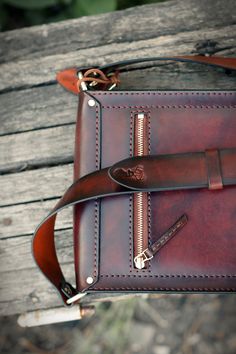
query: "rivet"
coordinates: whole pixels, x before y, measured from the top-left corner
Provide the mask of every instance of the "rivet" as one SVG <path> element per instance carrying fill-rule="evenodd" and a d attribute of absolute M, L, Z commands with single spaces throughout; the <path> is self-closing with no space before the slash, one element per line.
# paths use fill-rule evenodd
<path fill-rule="evenodd" d="M 90 107 L 94 107 L 96 102 L 94 101 L 96 100 L 90 99 L 88 100 L 88 104 Z"/>
<path fill-rule="evenodd" d="M 89 276 L 89 278 L 88 276 L 86 280 L 87 284 L 92 284 L 94 281 L 93 277 Z"/>

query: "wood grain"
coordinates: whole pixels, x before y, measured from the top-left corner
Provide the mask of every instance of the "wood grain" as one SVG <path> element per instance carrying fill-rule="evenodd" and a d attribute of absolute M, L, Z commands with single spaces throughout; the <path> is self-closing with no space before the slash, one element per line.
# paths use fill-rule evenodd
<path fill-rule="evenodd" d="M 51 127 L 73 123 L 76 121 L 77 101 L 78 101 L 75 96 L 69 94 L 65 94 L 65 91 L 58 85 L 53 84 L 48 86 L 39 87 L 16 91 L 14 91 L 0 95 L 0 104 L 1 122 L 0 135 L 12 134 L 29 131 L 35 129 Z"/>
<path fill-rule="evenodd" d="M 1 262 L 0 273 L 6 273 L 11 271 L 15 271 L 17 265 L 17 271 L 34 267 L 35 266 L 32 262 L 32 256 L 29 250 L 31 246 L 32 235 L 21 237 L 14 237 L 0 240 L 0 248 Z M 56 232 L 56 243 L 58 252 L 58 256 L 61 264 L 73 263 L 73 245 L 72 228 L 67 230 L 61 230 Z M 14 249 L 14 263 L 12 260 L 12 252 Z"/>
<path fill-rule="evenodd" d="M 35 58 L 19 60 L 17 64 L 13 62 L 8 62 L 1 65 L 2 71 L 0 85 L 0 91 L 6 91 L 45 84 L 49 84 L 55 82 L 56 72 L 66 67 L 81 66 L 94 66 L 125 59 L 130 59 L 134 57 L 152 57 L 155 53 L 159 56 L 166 56 L 179 55 L 185 53 L 190 53 L 196 51 L 196 46 L 199 41 L 206 41 L 206 28 L 200 30 L 179 33 L 175 35 L 161 36 L 149 39 L 133 41 L 129 43 L 125 43 L 105 44 L 98 47 L 91 47 L 64 54 L 57 54 L 43 57 L 39 55 Z M 212 42 L 217 43 L 218 49 L 214 46 L 216 52 L 223 54 L 232 55 L 235 51 L 236 25 L 232 25 L 221 28 L 207 29 L 207 38 L 211 38 Z"/>
<path fill-rule="evenodd" d="M 1 208 L 0 223 L 0 238 L 13 237 L 21 235 L 27 235 L 32 234 L 38 225 L 56 204 L 59 199 L 55 199 L 47 201 L 42 200 L 42 201 L 32 203 L 20 204 L 15 205 Z M 72 227 L 72 208 L 68 208 L 61 211 L 57 219 L 56 229 L 62 229 Z"/>
<path fill-rule="evenodd" d="M 69 162 L 73 162 L 74 129 L 76 125 L 72 124 L 70 125 L 55 127 L 47 129 L 35 130 L 19 134 L 13 134 L 2 136 L 0 142 L 0 151 L 2 152 L 0 155 L 0 172 L 4 172 L 11 169 L 16 170 L 54 164 Z"/>
<path fill-rule="evenodd" d="M 70 52 L 78 52 L 78 58 L 80 50 L 109 45 L 112 51 L 116 44 L 124 43 L 126 46 L 126 55 L 129 49 L 128 46 L 132 43 L 153 38 L 162 38 L 165 36 L 179 36 L 179 34 L 195 31 L 201 29 L 205 34 L 205 39 L 212 38 L 207 29 L 218 29 L 233 25 L 235 24 L 234 10 L 235 8 L 235 0 L 229 0 L 225 1 L 219 0 L 178 0 L 152 5 L 133 8 L 122 11 L 97 16 L 85 17 L 75 20 L 66 21 L 53 24 L 23 29 L 0 34 L 0 61 L 5 62 L 51 56 L 58 54 L 67 54 Z"/>
<path fill-rule="evenodd" d="M 18 173 L 7 174 L 0 176 L 1 185 L 0 192 L 0 206 L 11 206 L 38 201 L 42 201 L 57 198 L 61 196 L 72 182 L 73 170 L 73 164 L 66 164 L 53 167 L 26 171 Z M 13 194 L 12 186 L 17 186 Z"/>

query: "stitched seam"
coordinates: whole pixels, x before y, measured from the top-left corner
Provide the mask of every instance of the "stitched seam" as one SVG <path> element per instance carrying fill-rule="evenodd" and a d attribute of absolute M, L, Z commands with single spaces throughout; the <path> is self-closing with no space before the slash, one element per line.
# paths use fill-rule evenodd
<path fill-rule="evenodd" d="M 111 105 L 102 105 L 102 108 L 107 109 L 150 109 L 154 108 L 159 109 L 189 109 L 193 108 L 198 109 L 219 109 L 224 108 L 231 109 L 236 108 L 236 105 L 121 105 L 117 106 Z"/>
<path fill-rule="evenodd" d="M 111 290 L 117 291 L 121 290 L 148 291 L 216 291 L 218 292 L 223 291 L 221 292 L 230 291 L 236 291 L 236 288 L 217 288 L 197 287 L 190 288 L 182 287 L 158 287 L 154 288 L 140 287 L 135 288 L 127 287 L 113 288 L 99 287 L 95 287 L 91 290 L 99 290 L 104 291 L 108 290 L 113 291 Z"/>
<path fill-rule="evenodd" d="M 193 91 L 189 92 L 158 92 L 146 91 L 144 92 L 93 92 L 93 95 L 99 95 L 97 96 L 105 95 L 103 96 L 110 95 L 121 95 L 119 96 L 126 95 L 130 95 L 132 96 L 137 95 L 141 95 L 166 96 L 200 96 L 198 95 L 205 96 L 232 96 L 236 94 L 236 91 L 232 92 L 206 92 Z"/>
<path fill-rule="evenodd" d="M 99 230 L 98 219 L 98 210 L 99 206 L 98 201 L 95 201 L 94 204 L 94 210 L 95 220 L 94 233 L 95 237 L 94 244 L 94 277 L 96 277 L 98 273 L 97 264 L 97 242 Z M 96 124 L 95 122 L 96 128 L 96 145 L 95 152 L 96 166 L 96 170 L 100 169 L 99 168 L 99 114 L 97 104 L 96 106 Z"/>
<path fill-rule="evenodd" d="M 150 247 L 152 241 L 151 234 L 151 193 L 148 193 L 148 229 L 148 243 Z M 149 110 L 148 115 L 148 153 L 150 156 L 151 152 L 151 122 L 150 124 L 151 118 L 151 114 Z M 150 262 L 148 262 L 148 271 L 151 272 L 152 267 L 152 263 Z"/>
<path fill-rule="evenodd" d="M 165 274 L 153 275 L 145 274 L 147 275 L 135 274 L 130 274 L 126 275 L 118 274 L 101 274 L 100 277 L 107 278 L 111 277 L 114 278 L 114 277 L 125 278 L 127 277 L 130 278 L 134 277 L 139 278 L 184 278 L 236 278 L 236 275 L 218 274 L 212 274 L 214 275 L 208 274 L 199 274 L 195 275 L 189 274 Z"/>
<path fill-rule="evenodd" d="M 132 266 L 133 244 L 133 230 L 132 223 L 133 217 L 132 219 L 132 214 L 133 208 L 132 210 L 133 201 L 133 197 L 134 196 L 130 195 L 129 200 L 129 264 L 130 272 L 132 272 Z M 130 142 L 129 146 L 130 148 L 129 153 L 132 158 L 133 152 L 133 129 L 134 121 L 133 112 L 131 112 L 130 119 Z"/>

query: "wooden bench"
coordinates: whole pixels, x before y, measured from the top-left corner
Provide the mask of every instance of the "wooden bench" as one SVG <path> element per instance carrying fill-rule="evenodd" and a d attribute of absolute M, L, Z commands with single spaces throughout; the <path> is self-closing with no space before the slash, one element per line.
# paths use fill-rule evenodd
<path fill-rule="evenodd" d="M 0 120 L 1 124 L 0 135 L 0 251 L 1 255 L 0 262 L 1 281 L 0 292 L 0 315 L 8 315 L 43 309 L 50 309 L 60 307 L 61 303 L 53 288 L 35 266 L 31 253 L 31 239 L 35 227 L 54 205 L 72 181 L 74 133 L 77 104 L 77 98 L 63 90 L 55 81 L 56 72 L 64 68 L 72 66 L 96 65 L 134 57 L 163 56 L 197 53 L 236 56 L 236 47 L 235 0 L 174 0 L 158 4 L 133 8 L 118 12 L 18 30 L 0 34 Z M 235 88 L 235 74 L 230 74 L 227 79 L 223 71 L 198 65 L 188 65 L 168 62 L 139 65 L 140 70 L 130 70 L 122 74 L 122 85 L 120 89 L 140 89 L 201 88 L 214 89 Z M 59 258 L 69 280 L 73 282 L 72 210 L 67 210 L 59 216 L 57 226 L 57 242 Z M 88 296 L 84 301 L 92 301 Z"/>

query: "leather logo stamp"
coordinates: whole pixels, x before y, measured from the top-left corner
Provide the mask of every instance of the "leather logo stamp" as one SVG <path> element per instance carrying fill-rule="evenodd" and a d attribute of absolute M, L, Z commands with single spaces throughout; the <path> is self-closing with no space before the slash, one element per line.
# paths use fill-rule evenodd
<path fill-rule="evenodd" d="M 126 178 L 131 178 L 129 179 L 135 180 L 141 182 L 139 181 L 144 181 L 145 176 L 144 171 L 144 167 L 142 165 L 138 165 L 132 168 L 124 169 L 123 167 L 123 172 L 125 172 L 126 176 Z"/>

